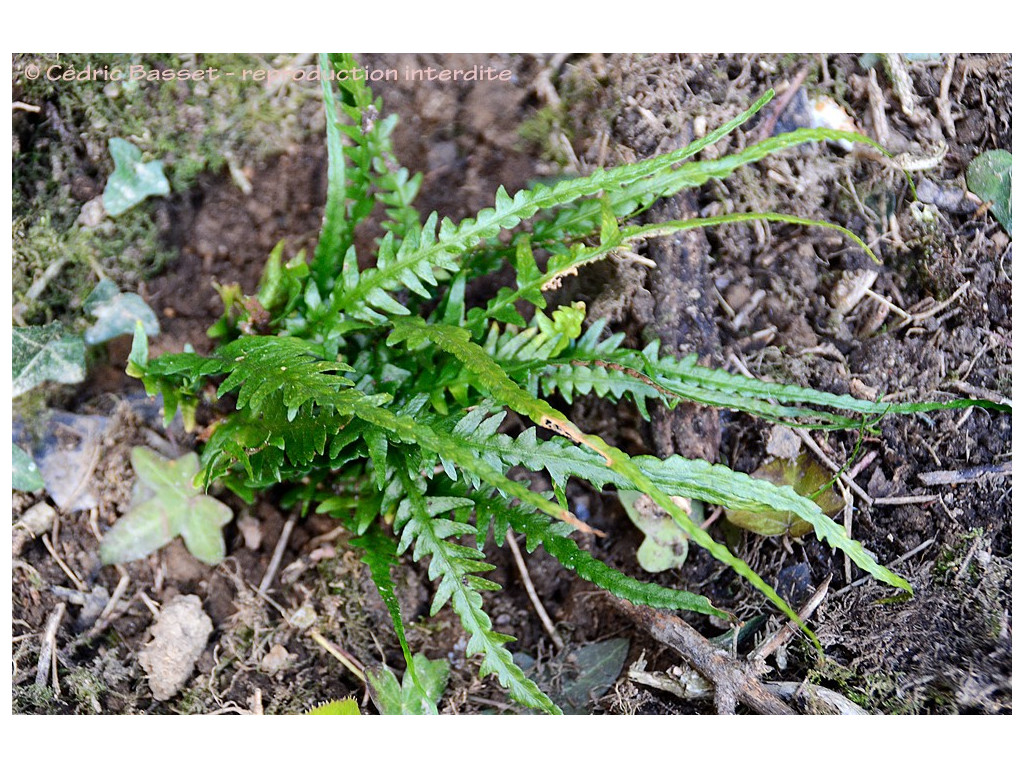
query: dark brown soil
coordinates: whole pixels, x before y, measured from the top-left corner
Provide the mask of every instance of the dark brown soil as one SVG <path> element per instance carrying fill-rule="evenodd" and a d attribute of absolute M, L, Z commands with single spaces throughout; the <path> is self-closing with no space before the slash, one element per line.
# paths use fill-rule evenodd
<path fill-rule="evenodd" d="M 179 542 L 122 570 L 100 567 L 97 537 L 126 510 L 133 480 L 127 454 L 135 444 L 192 448 L 196 439 L 142 409 L 138 383 L 122 375 L 128 344 L 115 342 L 74 401 L 73 411 L 110 416 L 92 476 L 94 508 L 60 514 L 47 540 L 81 584 L 77 586 L 39 537 L 16 553 L 13 577 L 14 711 L 29 713 L 116 713 L 301 712 L 322 700 L 354 695 L 372 712 L 359 683 L 309 630 L 365 664 L 403 665 L 390 620 L 364 567 L 329 519 L 298 519 L 267 597 L 257 593 L 290 512 L 269 496 L 250 506 L 222 493 L 238 514 L 226 531 L 229 558 L 215 569 L 198 563 Z M 836 392 L 926 400 L 968 396 L 1007 399 L 1011 391 L 1011 240 L 992 217 L 961 196 L 927 221 L 900 174 L 876 159 L 827 145 L 808 145 L 696 190 L 683 206 L 707 215 L 749 208 L 827 219 L 867 235 L 885 263 L 876 267 L 832 234 L 791 227 L 732 226 L 710 231 L 699 247 L 707 326 L 679 342 L 734 370 Z M 813 433 L 824 454 L 850 471 L 875 504 L 855 497 L 851 533 L 885 564 L 913 553 L 893 567 L 914 585 L 914 597 L 897 600 L 811 536 L 796 541 L 755 537 L 718 522 L 711 529 L 797 607 L 830 576 L 829 595 L 810 622 L 825 651 L 821 661 L 801 639 L 770 659 L 769 680 L 816 682 L 876 713 L 1003 713 L 1011 711 L 1011 477 L 994 470 L 1010 461 L 1010 416 L 975 408 L 924 416 L 888 417 L 869 433 Z M 426 175 L 418 206 L 457 219 L 491 203 L 499 183 L 512 191 L 560 170 L 563 161 L 576 173 L 650 153 L 622 121 L 660 103 L 658 135 L 715 128 L 773 86 L 780 94 L 806 68 L 806 92 L 839 100 L 861 130 L 875 136 L 870 75 L 854 56 L 410 56 L 363 56 L 367 66 L 490 66 L 515 72 L 512 83 L 394 83 L 379 89 L 386 110 L 401 115 L 394 142 L 401 163 Z M 245 195 L 227 176 L 204 177 L 193 191 L 163 203 L 167 241 L 180 252 L 172 267 L 144 285 L 144 296 L 160 317 L 163 332 L 150 343 L 154 353 L 212 346 L 204 331 L 223 311 L 214 283 L 255 291 L 267 253 L 283 238 L 287 256 L 315 246 L 325 191 L 325 150 L 320 143 L 297 147 L 250 170 L 251 194 Z M 533 610 L 507 547 L 492 547 L 493 579 L 504 586 L 485 605 L 498 630 L 519 638 L 511 649 L 533 659 L 537 677 L 557 681 L 580 648 L 608 638 L 628 638 L 630 653 L 617 682 L 592 701 L 587 711 L 615 713 L 713 713 L 711 699 L 688 702 L 630 679 L 629 669 L 642 655 L 648 672 L 674 669 L 680 658 L 623 617 L 596 588 L 564 571 L 541 550 L 525 557 L 532 579 L 568 646 L 558 655 Z M 1011 149 L 1010 59 L 998 56 L 956 56 L 947 100 L 940 93 L 947 60 L 910 62 L 916 108 L 906 116 L 880 65 L 874 69 L 893 151 L 928 157 L 941 140 L 949 147 L 942 160 L 914 178 L 957 189 L 969 161 L 985 148 Z M 654 577 L 638 569 L 635 552 L 642 538 L 612 495 L 577 487 L 571 499 L 607 537 L 582 542 L 606 562 L 639 577 L 702 593 L 748 621 L 767 614 L 763 629 L 737 648 L 743 655 L 781 623 L 756 591 L 703 552 L 692 551 L 684 568 Z M 477 660 L 465 658 L 465 634 L 449 610 L 427 618 L 432 589 L 424 568 L 409 564 L 398 584 L 414 650 L 452 661 L 452 675 L 441 709 L 465 713 L 506 709 L 507 699 L 493 681 L 477 679 Z M 197 594 L 215 627 L 187 688 L 167 702 L 154 701 L 137 657 L 154 623 L 152 609 L 179 594 Z M 665 286 L 633 266 L 601 265 L 563 289 L 642 344 Z M 706 442 L 699 447 L 738 470 L 754 471 L 765 458 L 772 425 L 743 415 L 697 413 Z M 571 414 L 582 426 L 631 451 L 678 450 L 624 406 L 577 404 Z M 858 270 L 876 271 L 873 291 L 913 317 L 907 322 L 869 297 L 842 312 L 834 300 L 836 285 Z M 59 693 L 48 676 L 35 683 L 46 621 L 60 602 L 68 609 L 55 634 Z M 99 586 L 109 595 L 128 579 L 116 610 L 98 620 L 75 602 Z M 989 468 L 969 482 L 927 486 L 921 473 Z M 756 122 L 711 151 L 717 154 L 753 143 L 764 122 Z M 15 519 L 46 494 L 13 494 Z M 725 628 L 694 621 L 708 637 Z M 955 135 L 942 120 L 948 100 Z M 927 501 L 886 503 L 917 494 Z"/>

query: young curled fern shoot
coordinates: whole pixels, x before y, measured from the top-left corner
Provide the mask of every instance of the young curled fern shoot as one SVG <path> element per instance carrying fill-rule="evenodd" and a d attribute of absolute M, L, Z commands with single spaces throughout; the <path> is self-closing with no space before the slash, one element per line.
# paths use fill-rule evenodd
<path fill-rule="evenodd" d="M 718 130 L 674 153 L 511 194 L 498 188 L 493 206 L 457 223 L 432 214 L 422 222 L 412 203 L 422 178 L 400 167 L 390 147 L 394 118 L 380 118 L 383 106 L 363 81 L 324 82 L 330 186 L 320 242 L 310 262 L 302 254 L 283 264 L 280 248 L 271 254 L 258 295 L 230 303 L 216 329 L 220 345 L 208 358 L 190 352 L 149 360 L 144 331 L 136 334 L 128 370 L 163 398 L 168 421 L 179 407 L 191 412 L 211 382 L 218 398 L 233 398 L 233 411 L 213 428 L 200 458 L 205 484 L 218 480 L 246 499 L 280 485 L 289 489 L 287 499 L 336 518 L 352 532 L 396 628 L 414 698 L 429 712 L 437 693 L 418 677 L 391 575 L 406 557 L 425 562 L 437 588 L 430 612 L 451 606 L 469 635 L 467 654 L 479 658 L 481 675 L 493 674 L 514 700 L 546 712 L 559 711 L 549 696 L 518 666 L 506 646 L 515 638 L 494 631 L 483 594 L 502 587 L 481 575 L 492 569 L 482 548 L 490 530 L 499 543 L 509 527 L 526 536 L 527 549 L 542 547 L 564 566 L 611 593 L 638 604 L 734 618 L 697 593 L 641 582 L 603 563 L 571 538 L 575 531 L 593 531 L 568 510 L 567 482 L 645 493 L 679 525 L 694 543 L 737 572 L 817 642 L 792 609 L 756 572 L 694 521 L 674 500 L 678 496 L 760 515 L 775 509 L 807 522 L 817 536 L 880 582 L 909 593 L 912 585 L 880 564 L 808 497 L 722 466 L 674 457 L 630 456 L 583 430 L 543 398 L 558 393 L 567 403 L 584 396 L 632 400 L 645 419 L 650 400 L 672 407 L 683 401 L 748 412 L 760 418 L 810 428 L 847 429 L 893 415 L 974 406 L 1008 411 L 1008 405 L 986 401 L 918 402 L 869 401 L 730 374 L 662 353 L 657 343 L 631 350 L 581 303 L 549 310 L 547 296 L 566 276 L 651 238 L 700 227 L 758 221 L 834 229 L 876 259 L 861 237 L 837 224 L 767 211 L 637 225 L 631 221 L 658 200 L 806 142 L 841 139 L 881 148 L 862 134 L 802 128 L 712 160 L 693 160 L 700 151 L 742 125 L 772 98 L 770 93 Z M 476 280 L 501 264 L 511 264 L 516 281 L 470 309 L 466 300 Z M 383 222 L 373 257 L 360 259 L 355 231 L 378 212 Z M 540 493 L 510 475 L 514 469 L 546 473 L 552 491 Z M 516 434 L 502 430 L 510 411 L 534 424 Z M 348 55 L 324 55 L 321 66 L 350 68 L 355 62 Z"/>

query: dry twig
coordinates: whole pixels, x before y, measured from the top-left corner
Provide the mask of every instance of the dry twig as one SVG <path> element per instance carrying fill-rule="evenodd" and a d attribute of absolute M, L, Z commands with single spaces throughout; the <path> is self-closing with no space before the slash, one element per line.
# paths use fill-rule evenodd
<path fill-rule="evenodd" d="M 763 661 L 784 644 L 800 629 L 791 619 L 782 627 L 765 641 L 748 656 L 748 660 L 759 662 Z M 806 622 L 824 599 L 832 578 L 830 574 L 822 584 L 818 587 L 798 613 L 798 615 L 802 622 Z"/>
<path fill-rule="evenodd" d="M 511 529 L 506 532 L 506 540 L 509 545 L 531 603 L 539 617 L 546 631 L 557 649 L 561 651 L 565 644 L 540 600 L 528 571 L 525 561 Z"/>
<path fill-rule="evenodd" d="M 284 524 L 279 538 L 274 550 L 271 561 L 257 591 L 257 595 L 264 596 L 269 588 L 275 577 L 279 568 L 289 539 L 298 517 L 298 513 L 293 511 Z"/>
<path fill-rule="evenodd" d="M 81 592 L 88 592 L 89 590 L 85 584 L 57 553 L 47 534 L 44 533 L 41 538 L 42 542 L 49 553 L 54 560 L 61 569 L 69 578 L 77 589 Z"/>
<path fill-rule="evenodd" d="M 941 495 L 935 494 L 930 495 L 920 495 L 898 496 L 875 498 L 874 503 L 877 506 L 891 506 L 900 505 L 923 504 L 933 502 L 939 499 Z"/>
<path fill-rule="evenodd" d="M 795 76 L 793 81 L 779 100 L 772 113 L 759 130 L 758 135 L 758 140 L 763 140 L 771 136 L 779 119 L 799 91 L 799 89 L 809 73 L 810 67 L 805 64 Z"/>
<path fill-rule="evenodd" d="M 1012 461 L 997 465 L 985 465 L 956 470 L 925 472 L 918 475 L 918 479 L 925 485 L 951 485 L 960 483 L 977 482 L 987 477 L 1008 475 L 1012 474 Z"/>
<path fill-rule="evenodd" d="M 312 639 L 334 657 L 362 683 L 366 682 L 365 667 L 354 656 L 326 638 L 320 633 L 314 629 L 309 634 Z"/>
<path fill-rule="evenodd" d="M 689 665 L 710 681 L 715 687 L 714 698 L 718 714 L 734 714 L 737 705 L 741 703 L 762 714 L 796 714 L 793 710 L 762 684 L 756 666 L 733 658 L 712 644 L 682 619 L 645 606 L 636 606 L 624 600 L 615 599 L 616 607 L 649 633 L 653 638 L 677 651 Z"/>
<path fill-rule="evenodd" d="M 56 636 L 66 610 L 66 603 L 60 602 L 53 610 L 48 617 L 41 644 L 37 665 L 35 684 L 39 686 L 45 686 L 48 677 L 52 675 L 52 683 L 55 694 L 60 697 L 60 690 L 57 672 L 56 643 Z"/>

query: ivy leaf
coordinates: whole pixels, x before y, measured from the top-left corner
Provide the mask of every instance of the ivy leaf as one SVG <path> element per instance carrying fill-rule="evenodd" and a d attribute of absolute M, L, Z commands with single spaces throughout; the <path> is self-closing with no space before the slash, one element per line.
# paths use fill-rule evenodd
<path fill-rule="evenodd" d="M 991 203 L 991 212 L 1008 233 L 1012 236 L 1012 155 L 1009 151 L 997 149 L 984 152 L 974 159 L 967 168 L 966 179 L 968 188 L 986 202 Z"/>
<path fill-rule="evenodd" d="M 162 161 L 142 163 L 142 151 L 126 140 L 119 138 L 111 138 L 108 144 L 115 166 L 115 170 L 108 179 L 102 198 L 105 210 L 113 218 L 133 207 L 147 197 L 169 195 L 170 186 L 164 174 Z"/>
<path fill-rule="evenodd" d="M 423 654 L 419 653 L 413 657 L 414 668 L 422 689 L 416 686 L 407 669 L 400 687 L 395 674 L 385 667 L 366 669 L 366 676 L 371 698 L 380 713 L 386 715 L 411 714 L 437 714 L 436 704 L 440 699 L 447 684 L 449 675 L 449 663 L 446 659 L 428 660 Z M 424 691 L 428 697 L 423 696 Z"/>
<path fill-rule="evenodd" d="M 554 696 L 563 707 L 566 714 L 586 714 L 590 708 L 591 702 L 599 698 L 608 691 L 620 675 L 629 651 L 629 641 L 624 638 L 617 638 L 585 645 L 569 655 L 570 666 L 563 671 L 560 693 Z"/>
<path fill-rule="evenodd" d="M 29 391 L 45 381 L 52 381 L 71 384 L 83 381 L 85 377 L 85 346 L 81 337 L 65 332 L 64 326 L 57 322 L 44 326 L 16 327 L 12 329 L 12 357 L 13 369 L 12 396 L 16 397 Z"/>
<path fill-rule="evenodd" d="M 687 558 L 689 537 L 670 515 L 657 506 L 648 496 L 634 491 L 620 490 L 618 496 L 632 522 L 646 535 L 637 552 L 638 564 L 649 573 L 657 573 L 682 566 Z M 689 509 L 691 518 L 698 524 L 703 523 L 703 505 L 698 501 L 692 501 L 675 495 L 673 499 L 685 510 Z"/>
<path fill-rule="evenodd" d="M 226 505 L 202 493 L 193 483 L 199 471 L 199 459 L 193 452 L 174 460 L 165 459 L 150 449 L 136 446 L 131 452 L 131 462 L 137 478 L 130 510 L 105 535 L 99 547 L 103 564 L 121 563 L 143 557 L 165 545 L 180 534 L 189 550 L 198 560 L 210 565 L 218 564 L 225 557 L 225 546 L 220 529 L 232 519 L 233 513 Z"/>
<path fill-rule="evenodd" d="M 12 487 L 16 490 L 24 492 L 34 492 L 42 489 L 45 485 L 44 480 L 35 462 L 27 452 L 15 444 L 12 448 Z"/>
<path fill-rule="evenodd" d="M 112 281 L 103 279 L 84 302 L 83 309 L 97 318 L 97 322 L 84 333 L 85 343 L 92 345 L 104 342 L 121 335 L 134 333 L 137 322 L 141 322 L 147 336 L 156 336 L 160 331 L 157 317 L 153 311 L 137 293 L 121 293 Z"/>

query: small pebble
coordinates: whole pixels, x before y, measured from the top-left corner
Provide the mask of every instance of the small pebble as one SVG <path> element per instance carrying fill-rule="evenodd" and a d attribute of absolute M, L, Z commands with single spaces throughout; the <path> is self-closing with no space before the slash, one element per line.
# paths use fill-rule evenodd
<path fill-rule="evenodd" d="M 13 527 L 12 536 L 13 557 L 18 557 L 28 542 L 52 528 L 55 512 L 54 508 L 45 502 L 39 502 L 25 512 Z"/>
<path fill-rule="evenodd" d="M 294 612 L 289 618 L 289 623 L 293 626 L 299 629 L 307 629 L 315 623 L 317 618 L 315 610 L 308 604 L 304 604 Z"/>
<path fill-rule="evenodd" d="M 106 216 L 106 212 L 102 201 L 102 197 L 97 197 L 90 200 L 83 205 L 76 223 L 87 229 L 91 229 L 99 226 Z"/>
<path fill-rule="evenodd" d="M 290 654 L 281 644 L 275 644 L 259 662 L 259 669 L 269 675 L 274 675 L 282 671 L 288 667 L 297 656 Z"/>
<path fill-rule="evenodd" d="M 766 447 L 768 454 L 782 459 L 795 460 L 801 451 L 801 442 L 799 436 L 791 429 L 778 424 L 772 427 Z"/>
<path fill-rule="evenodd" d="M 148 675 L 150 687 L 156 700 L 165 701 L 177 694 L 192 675 L 196 663 L 205 649 L 208 639 L 213 630 L 213 623 L 203 610 L 200 599 L 194 595 L 177 595 L 164 606 L 152 629 L 153 639 L 139 654 L 139 662 Z"/>
<path fill-rule="evenodd" d="M 250 515 L 246 515 L 239 519 L 237 525 L 239 530 L 242 535 L 245 546 L 249 549 L 254 551 L 259 549 L 262 539 L 262 534 L 260 521 Z"/>

